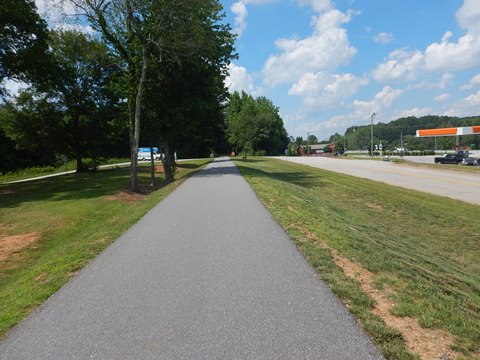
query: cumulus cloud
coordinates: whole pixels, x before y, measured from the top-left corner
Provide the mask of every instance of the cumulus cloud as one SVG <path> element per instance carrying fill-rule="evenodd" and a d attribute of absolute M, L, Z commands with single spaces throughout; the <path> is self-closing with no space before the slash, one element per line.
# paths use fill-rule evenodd
<path fill-rule="evenodd" d="M 452 116 L 467 116 L 478 115 L 480 112 L 480 89 L 479 91 L 468 96 L 453 104 L 451 108 L 445 112 L 445 115 Z"/>
<path fill-rule="evenodd" d="M 478 0 L 465 0 L 463 4 L 456 14 L 457 21 L 467 32 L 456 41 L 449 41 L 453 34 L 448 31 L 444 35 L 440 43 L 434 43 L 427 47 L 425 54 L 425 61 L 427 69 L 432 70 L 442 69 L 457 70 L 465 69 L 480 66 L 480 8 Z"/>
<path fill-rule="evenodd" d="M 425 51 L 425 65 L 427 70 L 460 70 L 480 66 L 480 35 L 469 33 L 459 38 L 457 42 L 451 42 L 448 40 L 452 37 L 452 32 L 447 32 L 443 37 L 441 42 L 429 45 Z"/>
<path fill-rule="evenodd" d="M 424 55 L 419 51 L 408 51 L 404 49 L 398 49 L 391 52 L 385 62 L 379 65 L 372 73 L 372 77 L 379 82 L 386 82 L 396 80 L 412 81 L 416 78 L 424 65 Z"/>
<path fill-rule="evenodd" d="M 230 94 L 237 90 L 239 92 L 244 91 L 250 94 L 254 92 L 254 85 L 252 77 L 247 71 L 244 67 L 231 63 L 228 69 L 229 74 L 225 80 L 225 85 L 229 90 Z"/>
<path fill-rule="evenodd" d="M 361 123 L 363 124 L 367 121 L 370 121 L 372 113 L 376 113 L 378 117 L 374 117 L 374 122 L 380 121 L 380 119 L 385 118 L 385 113 L 389 112 L 397 99 L 403 94 L 403 90 L 393 88 L 389 86 L 385 86 L 382 90 L 375 95 L 373 99 L 369 101 L 355 100 L 353 102 L 353 110 L 349 113 L 335 116 L 323 123 L 318 124 L 315 129 L 320 131 L 320 128 L 334 129 L 338 129 Z"/>
<path fill-rule="evenodd" d="M 434 114 L 435 113 L 433 109 L 428 107 L 426 108 L 421 108 L 416 107 L 406 110 L 402 110 L 396 113 L 397 114 L 391 117 L 396 119 L 401 118 L 410 117 L 412 116 L 416 117 L 420 117 Z"/>
<path fill-rule="evenodd" d="M 394 102 L 403 92 L 403 90 L 393 88 L 389 86 L 385 86 L 380 92 L 375 95 L 374 99 L 370 101 L 366 101 L 354 100 L 353 104 L 354 104 L 356 111 L 359 115 L 363 115 L 363 117 L 374 112 L 380 113 L 383 109 L 390 108 Z"/>
<path fill-rule="evenodd" d="M 480 65 L 480 8 L 478 0 L 465 0 L 461 8 L 457 11 L 456 16 L 458 24 L 466 30 L 466 33 L 453 42 L 453 33 L 448 31 L 444 34 L 440 42 L 435 42 L 426 47 L 424 51 L 417 50 L 408 52 L 404 49 L 399 49 L 391 52 L 384 62 L 377 67 L 372 73 L 372 77 L 379 82 L 385 82 L 395 80 L 413 81 L 420 73 L 426 71 L 453 71 L 479 67 Z"/>
<path fill-rule="evenodd" d="M 468 90 L 474 88 L 472 87 L 480 86 L 480 74 L 478 74 L 471 78 L 469 82 L 461 87 L 461 90 Z"/>
<path fill-rule="evenodd" d="M 326 72 L 319 72 L 317 73 L 305 73 L 289 90 L 288 94 L 302 97 L 304 105 L 314 108 L 320 106 L 329 106 L 340 103 L 356 93 L 363 86 L 368 85 L 368 80 L 360 78 L 348 73 L 344 74 L 333 74 Z"/>
<path fill-rule="evenodd" d="M 235 16 L 235 24 L 234 31 L 237 35 L 241 36 L 247 27 L 246 18 L 248 14 L 248 11 L 246 7 L 244 2 L 240 1 L 233 3 L 230 9 Z"/>
<path fill-rule="evenodd" d="M 449 73 L 445 73 L 438 82 L 422 81 L 420 83 L 414 84 L 409 85 L 408 89 L 441 89 L 441 90 L 445 89 L 448 85 L 452 83 L 454 77 L 453 75 Z"/>
<path fill-rule="evenodd" d="M 434 100 L 436 102 L 444 102 L 448 100 L 451 96 L 450 94 L 446 93 L 440 95 L 435 97 Z"/>
<path fill-rule="evenodd" d="M 333 9 L 333 6 L 330 0 L 299 0 L 300 5 L 306 5 L 312 7 L 313 10 L 320 13 L 323 12 L 328 11 Z"/>
<path fill-rule="evenodd" d="M 246 4 L 263 4 L 271 2 L 275 0 L 240 0 L 234 3 L 233 3 L 230 9 L 235 16 L 234 22 L 235 26 L 233 30 L 239 37 L 243 34 L 247 27 L 247 23 L 246 19 L 248 15 L 248 10 Z"/>
<path fill-rule="evenodd" d="M 282 83 L 297 81 L 304 73 L 309 72 L 324 71 L 333 70 L 342 65 L 348 63 L 357 51 L 354 47 L 350 46 L 346 30 L 340 27 L 341 25 L 350 21 L 354 12 L 343 13 L 337 10 L 332 10 L 312 18 L 313 34 L 309 37 L 300 40 L 294 39 L 280 39 L 276 41 L 276 45 L 282 52 L 278 55 L 271 55 L 268 59 L 263 69 L 263 78 L 265 83 L 272 86 Z"/>
<path fill-rule="evenodd" d="M 372 37 L 373 40 L 377 43 L 386 44 L 391 42 L 395 39 L 394 38 L 393 34 L 389 33 L 382 32 Z"/>

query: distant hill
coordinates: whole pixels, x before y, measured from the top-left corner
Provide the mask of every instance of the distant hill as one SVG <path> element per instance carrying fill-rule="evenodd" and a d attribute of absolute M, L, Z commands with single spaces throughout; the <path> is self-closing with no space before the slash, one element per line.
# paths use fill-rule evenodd
<path fill-rule="evenodd" d="M 382 143 L 386 149 L 393 149 L 401 145 L 402 137 L 403 139 L 403 145 L 411 149 L 420 150 L 434 149 L 436 144 L 437 150 L 449 150 L 455 148 L 455 137 L 440 137 L 435 140 L 434 138 L 415 138 L 416 130 L 423 129 L 450 127 L 460 127 L 476 125 L 480 125 L 480 116 L 475 116 L 459 118 L 460 117 L 438 116 L 431 115 L 420 117 L 410 117 L 400 118 L 391 122 L 374 124 L 374 144 Z M 368 149 L 370 145 L 370 125 L 356 126 L 348 128 L 346 132 L 346 145 L 348 149 Z M 459 138 L 461 146 L 468 146 L 476 149 L 480 149 L 480 136 L 463 136 Z M 335 134 L 330 139 L 331 142 L 335 142 L 338 146 L 343 147 L 343 135 Z"/>

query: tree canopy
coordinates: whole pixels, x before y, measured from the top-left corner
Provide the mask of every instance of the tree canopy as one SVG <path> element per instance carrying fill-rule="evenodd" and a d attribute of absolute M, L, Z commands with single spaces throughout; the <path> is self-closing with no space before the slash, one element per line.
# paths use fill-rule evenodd
<path fill-rule="evenodd" d="M 36 10 L 35 4 L 33 0 L 2 0 L 0 7 L 0 51 L 0 82 L 7 78 L 28 81 L 37 80 L 46 75 L 46 69 L 44 65 L 44 56 L 48 48 L 47 42 L 48 36 L 48 31 L 45 21 L 41 19 Z"/>
<path fill-rule="evenodd" d="M 279 109 L 268 99 L 264 97 L 260 97 L 256 99 L 244 92 L 241 94 L 234 92 L 231 96 L 226 112 L 228 138 L 230 142 L 238 151 L 242 150 L 245 156 L 249 153 L 264 153 L 270 155 L 281 155 L 288 144 L 289 139 L 282 120 L 279 114 Z"/>

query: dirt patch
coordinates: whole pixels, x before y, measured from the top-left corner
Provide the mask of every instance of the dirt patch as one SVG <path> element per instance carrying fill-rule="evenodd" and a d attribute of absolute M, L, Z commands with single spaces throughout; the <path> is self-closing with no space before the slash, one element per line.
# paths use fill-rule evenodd
<path fill-rule="evenodd" d="M 7 259 L 26 248 L 31 246 L 37 242 L 40 236 L 37 232 L 33 232 L 29 233 L 17 235 L 7 236 L 0 236 L 0 261 L 3 261 Z"/>
<path fill-rule="evenodd" d="M 145 198 L 145 195 L 128 191 L 120 191 L 115 194 L 103 197 L 105 200 L 110 201 L 114 201 L 119 200 L 127 203 L 131 203 L 136 202 Z"/>
<path fill-rule="evenodd" d="M 365 205 L 369 208 L 379 210 L 383 210 L 383 207 L 381 205 L 373 203 L 366 203 Z"/>
<path fill-rule="evenodd" d="M 419 355 L 424 360 L 450 360 L 457 359 L 460 354 L 452 350 L 450 347 L 454 342 L 453 336 L 444 330 L 436 329 L 422 328 L 418 323 L 417 319 L 408 317 L 396 317 L 389 312 L 395 304 L 390 300 L 390 296 L 394 293 L 393 289 L 387 287 L 381 290 L 376 289 L 372 284 L 375 275 L 358 264 L 342 256 L 334 249 L 330 247 L 324 242 L 315 237 L 315 235 L 306 229 L 299 229 L 309 238 L 314 239 L 323 247 L 331 251 L 335 264 L 341 268 L 347 276 L 358 281 L 363 289 L 371 298 L 375 300 L 376 304 L 372 311 L 376 315 L 383 319 L 386 324 L 400 331 L 404 337 L 407 349 L 411 352 Z"/>
<path fill-rule="evenodd" d="M 439 359 L 446 360 L 458 358 L 459 354 L 452 351 L 449 345 L 454 344 L 454 339 L 448 332 L 438 329 L 421 328 L 416 318 L 392 316 L 390 309 L 395 305 L 389 298 L 394 292 L 391 288 L 386 288 L 380 291 L 372 286 L 373 274 L 359 265 L 339 255 L 336 250 L 331 249 L 334 261 L 339 267 L 341 267 L 346 275 L 357 280 L 366 293 L 375 300 L 376 304 L 372 312 L 382 318 L 387 325 L 397 329 L 401 332 L 404 337 L 407 349 L 411 352 L 419 355 L 423 360 L 435 360 Z"/>

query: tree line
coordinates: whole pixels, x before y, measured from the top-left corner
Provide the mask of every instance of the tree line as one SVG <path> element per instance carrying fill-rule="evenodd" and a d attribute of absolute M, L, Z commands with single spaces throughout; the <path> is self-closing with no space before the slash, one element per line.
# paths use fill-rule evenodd
<path fill-rule="evenodd" d="M 178 0 L 69 0 L 93 31 L 88 33 L 72 30 L 50 29 L 38 13 L 33 0 L 5 0 L 6 6 L 0 7 L 0 24 L 4 30 L 0 36 L 0 64 L 1 80 L 14 79 L 28 85 L 16 95 L 10 97 L 4 86 L 0 86 L 3 101 L 0 105 L 0 172 L 9 171 L 28 166 L 51 164 L 68 156 L 75 159 L 77 172 L 86 171 L 85 158 L 119 157 L 129 155 L 131 163 L 130 186 L 133 191 L 139 191 L 137 175 L 139 145 L 160 147 L 166 180 L 173 181 L 175 173 L 175 151 L 181 156 L 205 156 L 212 152 L 227 153 L 233 150 L 261 154 L 280 154 L 289 141 L 278 108 L 264 96 L 256 99 L 246 93 L 229 95 L 224 83 L 229 63 L 237 57 L 234 47 L 235 36 L 224 19 L 225 14 L 219 1 L 199 0 L 189 2 Z"/>
<path fill-rule="evenodd" d="M 420 138 L 416 138 L 416 130 L 425 129 L 476 126 L 480 125 L 480 116 L 462 117 L 441 116 L 429 115 L 418 118 L 414 116 L 396 119 L 388 123 L 378 123 L 373 126 L 374 132 L 373 141 L 375 145 L 382 144 L 384 149 L 391 150 L 402 146 L 407 147 L 412 150 L 449 150 L 455 149 L 456 143 L 456 137 Z M 302 137 L 290 138 L 290 147 L 294 148 L 303 145 L 311 145 L 321 143 L 335 144 L 336 151 L 342 152 L 345 150 L 358 150 L 369 151 L 371 146 L 371 125 L 364 125 L 362 126 L 353 126 L 348 128 L 343 135 L 336 133 L 323 141 L 319 141 L 315 135 L 309 134 L 307 141 Z M 459 145 L 463 147 L 470 147 L 474 149 L 480 149 L 480 139 L 477 135 L 459 136 Z M 325 151 L 330 152 L 330 147 L 326 145 Z"/>

